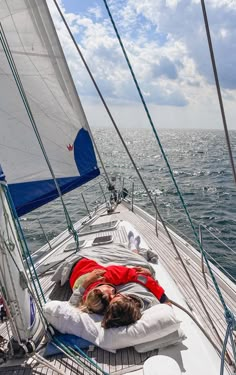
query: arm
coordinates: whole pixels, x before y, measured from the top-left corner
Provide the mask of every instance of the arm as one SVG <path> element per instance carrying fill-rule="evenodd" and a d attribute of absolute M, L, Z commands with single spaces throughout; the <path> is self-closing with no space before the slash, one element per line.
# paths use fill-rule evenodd
<path fill-rule="evenodd" d="M 144 267 L 138 266 L 139 267 L 134 267 L 137 272 L 137 274 L 142 274 L 144 275 L 153 277 L 151 271 L 148 269 Z"/>
<path fill-rule="evenodd" d="M 104 270 L 98 269 L 96 269 L 91 272 L 87 274 L 85 278 L 83 278 L 83 280 L 81 284 L 76 287 L 73 291 L 73 293 L 69 300 L 69 301 L 72 305 L 77 306 L 79 305 L 83 297 L 83 295 L 85 291 L 88 286 L 96 281 L 102 280 L 101 281 L 101 282 L 104 281 L 104 277 L 103 276 L 106 271 Z"/>
<path fill-rule="evenodd" d="M 119 266 L 114 265 L 106 267 L 105 281 L 114 285 L 124 284 L 130 282 L 135 281 L 136 276 L 137 272 L 135 268 L 131 268 L 124 266 Z"/>
<path fill-rule="evenodd" d="M 131 282 L 137 282 L 137 276 L 140 275 L 152 276 L 151 272 L 147 268 L 141 267 L 133 267 L 121 266 L 111 265 L 113 266 L 108 266 L 106 269 L 105 280 L 107 283 L 111 283 L 115 285 L 123 284 Z"/>
<path fill-rule="evenodd" d="M 169 305 L 172 306 L 172 304 L 168 297 L 167 297 L 165 293 L 161 296 L 160 301 L 160 303 L 164 303 Z"/>
<path fill-rule="evenodd" d="M 80 285 L 77 289 L 73 290 L 73 293 L 69 300 L 69 303 L 73 305 L 74 306 L 78 306 L 80 303 L 82 299 L 82 298 L 85 290 L 86 289 L 81 286 Z"/>
<path fill-rule="evenodd" d="M 155 278 L 143 274 L 139 274 L 138 273 L 136 282 L 139 283 L 144 286 L 151 292 L 152 292 L 161 303 L 165 302 L 165 297 L 163 297 L 164 293 L 164 290 L 158 282 L 158 281 L 154 279 Z"/>
<path fill-rule="evenodd" d="M 159 301 L 160 301 L 164 293 L 164 289 L 159 285 L 158 281 L 151 277 L 148 270 L 141 267 L 130 268 L 123 266 L 108 266 L 105 276 L 106 283 L 112 283 L 113 285 L 126 284 L 124 283 L 135 282 L 140 284 L 145 287 L 156 296 Z"/>

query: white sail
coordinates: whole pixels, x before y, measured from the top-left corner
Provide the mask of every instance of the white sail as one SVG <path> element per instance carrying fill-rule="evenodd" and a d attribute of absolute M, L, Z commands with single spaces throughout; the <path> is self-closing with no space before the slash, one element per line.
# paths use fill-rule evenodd
<path fill-rule="evenodd" d="M 45 148 L 54 172 L 63 193 L 73 189 L 98 175 L 99 171 L 88 130 L 88 125 L 69 71 L 45 0 L 0 0 L 0 20 L 13 57 L 41 138 Z M 30 121 L 18 90 L 3 48 L 0 42 L 0 163 L 5 174 L 18 214 L 21 215 L 57 197 L 57 192 Z"/>

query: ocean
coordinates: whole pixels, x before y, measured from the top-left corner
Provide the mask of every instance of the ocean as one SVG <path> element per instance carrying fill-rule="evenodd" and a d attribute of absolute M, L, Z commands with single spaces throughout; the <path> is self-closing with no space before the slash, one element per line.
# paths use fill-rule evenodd
<path fill-rule="evenodd" d="M 214 261 L 218 267 L 223 267 L 226 274 L 230 275 L 234 283 L 236 278 L 236 199 L 236 187 L 233 177 L 226 144 L 224 132 L 219 130 L 183 130 L 179 129 L 171 130 L 159 129 L 158 134 L 178 186 L 197 232 L 201 225 L 203 245 L 208 254 L 210 260 Z M 138 168 L 148 188 L 156 202 L 159 212 L 168 225 L 173 226 L 176 232 L 185 235 L 192 241 L 196 241 L 167 166 L 151 129 L 121 129 L 121 133 Z M 114 129 L 105 128 L 101 129 L 96 128 L 93 132 L 96 143 L 108 174 L 111 178 L 116 178 L 117 187 L 124 185 L 131 193 L 134 182 L 134 203 L 145 209 L 154 216 L 154 209 L 148 199 L 147 194 L 138 177 Z M 48 239 L 52 238 L 66 228 L 65 218 L 60 201 L 56 200 L 48 205 L 34 211 L 21 219 L 24 232 L 31 252 L 34 252 L 37 248 L 45 243 L 45 237 L 40 227 L 40 223 L 43 228 Z M 86 209 L 79 193 L 86 188 L 82 188 L 67 194 L 64 198 L 68 211 L 73 221 L 77 220 L 86 214 Z M 98 198 L 91 189 L 83 193 L 89 209 L 93 208 L 103 196 L 100 191 Z M 230 131 L 230 137 L 233 154 L 236 155 L 236 131 Z M 95 190 L 99 190 L 97 184 Z"/>

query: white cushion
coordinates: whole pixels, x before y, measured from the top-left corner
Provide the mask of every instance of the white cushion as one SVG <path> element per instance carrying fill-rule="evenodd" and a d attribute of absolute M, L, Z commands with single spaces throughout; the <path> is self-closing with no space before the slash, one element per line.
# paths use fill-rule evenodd
<path fill-rule="evenodd" d="M 136 351 L 140 353 L 142 353 L 156 349 L 164 348 L 165 347 L 179 343 L 186 339 L 186 336 L 181 328 L 179 328 L 179 329 L 163 337 L 157 339 L 153 341 L 142 343 L 134 346 Z"/>
<path fill-rule="evenodd" d="M 165 304 L 159 304 L 152 307 L 144 312 L 140 320 L 133 324 L 128 326 L 115 328 L 105 329 L 101 327 L 102 316 L 94 314 L 89 314 L 82 312 L 77 308 L 73 306 L 68 302 L 54 301 L 49 301 L 44 307 L 44 313 L 49 323 L 62 333 L 72 334 L 81 337 L 102 348 L 110 351 L 143 343 L 156 340 L 178 330 L 180 326 L 180 322 L 175 316 L 173 309 L 169 306 Z"/>

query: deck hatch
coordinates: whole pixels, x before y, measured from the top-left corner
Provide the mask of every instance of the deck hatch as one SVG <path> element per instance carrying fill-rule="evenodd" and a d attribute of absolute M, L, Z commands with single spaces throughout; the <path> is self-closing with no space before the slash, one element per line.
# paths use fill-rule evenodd
<path fill-rule="evenodd" d="M 67 252 L 72 251 L 77 249 L 76 243 L 75 242 L 71 242 L 73 243 L 70 243 L 65 247 L 64 252 Z M 86 241 L 84 240 L 80 241 L 79 242 L 79 248 L 85 247 L 84 246 Z"/>
<path fill-rule="evenodd" d="M 79 234 L 82 235 L 94 233 L 106 231 L 114 230 L 117 226 L 119 222 L 118 220 L 114 220 L 116 221 L 112 221 L 98 224 L 93 224 L 89 226 L 87 226 L 83 228 L 79 231 Z"/>
<path fill-rule="evenodd" d="M 112 241 L 113 243 L 113 236 L 111 235 L 105 235 L 107 236 L 103 236 L 95 238 L 92 244 L 92 246 L 102 245 L 111 243 Z"/>

